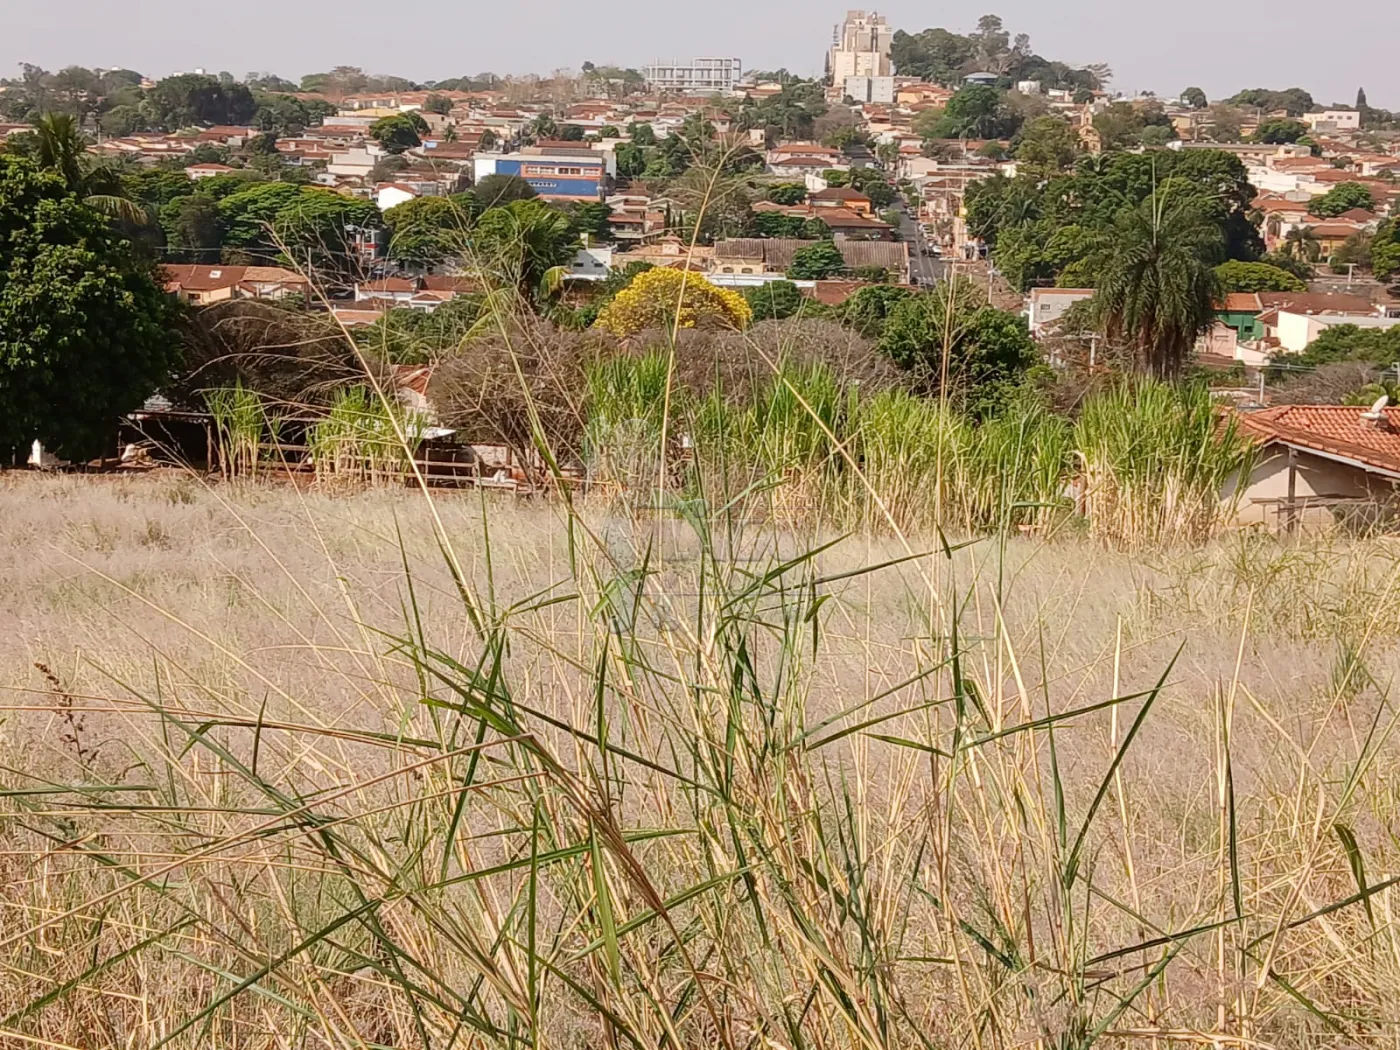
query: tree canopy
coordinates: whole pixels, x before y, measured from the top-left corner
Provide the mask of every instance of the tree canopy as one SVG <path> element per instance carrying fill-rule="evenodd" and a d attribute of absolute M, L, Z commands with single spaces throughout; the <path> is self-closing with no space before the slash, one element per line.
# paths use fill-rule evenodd
<path fill-rule="evenodd" d="M 619 336 L 626 336 L 650 329 L 665 329 L 674 326 L 684 329 L 713 328 L 738 330 L 746 327 L 752 316 L 752 310 L 743 296 L 737 292 L 710 284 L 702 276 L 678 269 L 656 268 L 640 273 L 599 312 L 595 327 Z"/>
<path fill-rule="evenodd" d="M 108 220 L 81 201 L 57 174 L 43 171 L 23 157 L 0 155 L 0 446 L 15 450 L 36 439 L 69 458 L 86 458 L 103 450 L 117 418 L 137 407 L 169 377 L 179 358 L 174 334 L 176 305 L 165 293 L 149 265 L 138 262 L 129 243 L 116 234 Z"/>
<path fill-rule="evenodd" d="M 1249 262 L 1236 260 L 1223 263 L 1214 269 L 1223 293 L 1237 292 L 1286 291 L 1302 292 L 1307 289 L 1306 283 L 1292 273 L 1277 266 L 1264 262 Z"/>
<path fill-rule="evenodd" d="M 846 271 L 846 263 L 840 251 L 833 242 L 823 240 L 804 246 L 796 251 L 787 272 L 788 278 L 796 280 L 825 280 L 838 276 Z"/>
<path fill-rule="evenodd" d="M 1325 194 L 1313 200 L 1309 206 L 1310 213 L 1320 217 L 1331 218 L 1353 209 L 1362 209 L 1368 211 L 1374 211 L 1376 204 L 1373 194 L 1365 185 L 1355 182 L 1344 182 L 1338 184 Z"/>

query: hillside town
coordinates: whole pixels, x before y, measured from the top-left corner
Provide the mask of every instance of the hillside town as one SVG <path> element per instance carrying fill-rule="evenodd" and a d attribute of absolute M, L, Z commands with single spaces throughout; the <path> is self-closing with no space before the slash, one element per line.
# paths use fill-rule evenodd
<path fill-rule="evenodd" d="M 385 348 L 392 366 L 433 369 L 443 347 L 480 320 L 482 296 L 500 282 L 517 289 L 539 314 L 566 331 L 608 327 L 611 306 L 642 273 L 661 268 L 738 297 L 753 320 L 866 318 L 863 333 L 896 360 L 927 367 L 928 347 L 895 351 L 885 322 L 901 305 L 946 286 L 975 288 L 988 308 L 1020 318 L 1026 357 L 1064 376 L 1140 369 L 1163 376 L 1199 371 L 1227 399 L 1249 410 L 1284 400 L 1367 398 L 1400 384 L 1400 294 L 1400 116 L 1369 105 L 1363 88 L 1351 104 L 1322 104 L 1303 89 L 1248 89 L 1215 101 L 1193 86 L 1172 97 L 1116 93 L 1108 67 L 1047 60 L 990 14 L 967 33 L 898 30 L 877 13 L 851 9 L 833 29 L 821 79 L 746 68 L 740 56 L 658 59 L 627 68 L 590 63 L 546 76 L 477 76 L 423 84 L 343 66 L 293 82 L 271 74 L 185 73 L 153 80 L 131 70 L 25 69 L 0 85 L 0 133 L 8 153 L 57 165 L 80 194 L 112 203 L 115 220 L 180 304 L 198 311 L 253 299 L 328 317 L 361 345 Z M 1141 200 L 1195 225 L 1205 299 L 1179 330 L 1151 333 L 1103 300 L 1114 239 Z M 1307 392 L 1320 367 L 1353 360 L 1367 364 L 1348 389 Z M 500 247 L 513 236 L 528 239 L 527 250 L 502 265 Z"/>

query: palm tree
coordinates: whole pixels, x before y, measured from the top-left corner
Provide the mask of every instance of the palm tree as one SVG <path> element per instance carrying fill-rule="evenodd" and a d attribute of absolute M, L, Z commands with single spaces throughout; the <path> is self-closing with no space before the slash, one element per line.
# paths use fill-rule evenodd
<path fill-rule="evenodd" d="M 1104 254 L 1093 308 L 1102 331 L 1112 341 L 1128 345 L 1138 369 L 1160 378 L 1178 375 L 1197 337 L 1213 324 L 1220 285 L 1213 269 L 1222 254 L 1223 238 L 1217 226 L 1188 198 L 1169 205 L 1167 191 L 1157 191 L 1138 207 L 1120 212 L 1109 247 Z"/>
<path fill-rule="evenodd" d="M 143 209 L 122 195 L 120 181 L 114 171 L 102 164 L 93 162 L 87 152 L 87 141 L 76 118 L 69 114 L 49 113 L 35 119 L 31 149 L 33 158 L 42 167 L 59 175 L 71 192 L 81 197 L 88 206 L 113 218 L 123 218 L 137 224 L 145 223 L 147 217 Z"/>
<path fill-rule="evenodd" d="M 1293 226 L 1285 236 L 1285 251 L 1296 259 L 1312 263 L 1318 262 L 1321 254 L 1321 247 L 1312 229 L 1306 226 Z"/>

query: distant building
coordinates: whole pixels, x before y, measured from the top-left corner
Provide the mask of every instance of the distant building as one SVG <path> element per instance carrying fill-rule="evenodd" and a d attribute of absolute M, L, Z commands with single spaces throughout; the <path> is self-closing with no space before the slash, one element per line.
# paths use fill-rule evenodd
<path fill-rule="evenodd" d="M 524 179 L 546 200 L 581 201 L 601 200 L 616 169 L 613 154 L 581 148 L 567 153 L 526 148 L 517 153 L 478 155 L 473 158 L 474 178 L 477 183 L 491 174 L 515 175 Z"/>
<path fill-rule="evenodd" d="M 1360 129 L 1360 112 L 1356 110 L 1328 110 L 1321 112 L 1304 114 L 1301 119 L 1312 131 L 1356 131 Z"/>
<path fill-rule="evenodd" d="M 1061 320 L 1075 303 L 1092 299 L 1094 294 L 1093 289 L 1039 288 L 1032 288 L 1027 307 L 1028 324 L 1033 338 L 1040 339 Z"/>
<path fill-rule="evenodd" d="M 834 84 L 844 84 L 849 77 L 889 77 L 892 72 L 890 53 L 893 32 L 887 21 L 877 13 L 858 10 L 848 10 L 845 20 L 833 30 L 833 44 L 828 56 L 828 72 Z"/>
<path fill-rule="evenodd" d="M 895 100 L 895 84 L 893 76 L 851 76 L 844 80 L 844 94 L 858 103 L 878 103 L 893 104 Z"/>
<path fill-rule="evenodd" d="M 711 57 L 686 60 L 657 60 L 643 68 L 643 75 L 649 88 L 664 91 L 728 94 L 734 90 L 742 75 L 742 61 L 735 57 L 723 58 Z"/>

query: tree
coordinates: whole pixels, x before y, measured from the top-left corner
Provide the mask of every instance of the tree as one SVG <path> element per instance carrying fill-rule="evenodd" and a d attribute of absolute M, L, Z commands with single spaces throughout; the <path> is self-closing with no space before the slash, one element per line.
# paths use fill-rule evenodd
<path fill-rule="evenodd" d="M 1315 104 L 1313 98 L 1307 91 L 1296 87 L 1279 91 L 1264 89 L 1250 89 L 1239 92 L 1227 101 L 1231 105 L 1251 107 L 1262 112 L 1282 110 L 1290 117 L 1299 117 L 1314 108 Z"/>
<path fill-rule="evenodd" d="M 1015 383 L 1036 360 L 1036 352 L 1023 318 L 989 306 L 983 293 L 966 279 L 958 278 L 950 285 L 944 281 L 927 292 L 898 299 L 890 307 L 877 346 L 899 366 L 911 372 L 931 391 L 944 391 L 964 402 L 974 411 L 983 411 L 1002 401 L 1006 387 Z"/>
<path fill-rule="evenodd" d="M 1258 142 L 1268 144 L 1294 144 L 1307 135 L 1308 127 L 1299 121 L 1288 119 L 1274 119 L 1261 122 L 1255 134 L 1255 138 Z"/>
<path fill-rule="evenodd" d="M 1306 283 L 1291 272 L 1265 262 L 1228 261 L 1216 267 L 1215 271 L 1222 293 L 1240 292 L 1283 291 L 1306 292 Z"/>
<path fill-rule="evenodd" d="M 770 185 L 765 192 L 765 199 L 771 202 L 787 206 L 793 206 L 801 204 L 807 199 L 808 191 L 805 184 L 796 182 L 788 182 Z"/>
<path fill-rule="evenodd" d="M 1359 87 L 1357 92 L 1355 104 L 1355 109 L 1359 111 L 1363 111 L 1369 108 L 1366 93 L 1363 87 Z"/>
<path fill-rule="evenodd" d="M 1338 247 L 1329 260 L 1329 264 L 1335 272 L 1345 272 L 1352 266 L 1366 271 L 1373 269 L 1373 248 L 1374 234 L 1366 230 L 1359 230 L 1348 237 L 1344 243 Z"/>
<path fill-rule="evenodd" d="M 139 224 L 146 221 L 145 213 L 125 198 L 120 179 L 112 169 L 103 164 L 93 162 L 87 151 L 87 142 L 75 118 L 71 115 L 51 113 L 35 120 L 33 131 L 11 139 L 9 149 L 30 156 L 40 168 L 57 174 L 69 190 L 83 199 L 87 205 L 106 215 Z"/>
<path fill-rule="evenodd" d="M 753 312 L 743 296 L 737 292 L 710 284 L 704 277 L 684 270 L 657 268 L 639 274 L 599 312 L 595 327 L 619 336 L 629 336 L 645 330 L 677 327 L 682 329 L 711 328 L 740 330 L 747 327 Z"/>
<path fill-rule="evenodd" d="M 844 273 L 847 267 L 844 257 L 832 241 L 818 241 L 796 250 L 787 272 L 787 277 L 794 280 L 827 280 Z"/>
<path fill-rule="evenodd" d="M 861 189 L 870 199 L 873 206 L 880 209 L 886 209 L 895 203 L 898 198 L 898 193 L 896 189 L 883 179 L 866 181 Z"/>
<path fill-rule="evenodd" d="M 616 159 L 618 175 L 623 178 L 634 178 L 640 176 L 647 168 L 647 159 L 645 151 L 634 143 L 623 142 L 618 144 L 614 151 Z"/>
<path fill-rule="evenodd" d="M 537 193 L 528 181 L 517 175 L 496 173 L 484 176 L 472 190 L 481 211 L 518 200 L 525 200 L 537 197 Z"/>
<path fill-rule="evenodd" d="M 182 261 L 193 263 L 215 263 L 219 262 L 222 239 L 221 214 L 217 200 L 205 194 L 197 193 L 171 201 L 160 211 L 160 224 L 165 236 L 167 246 L 171 253 L 170 262 Z"/>
<path fill-rule="evenodd" d="M 1386 329 L 1363 328 L 1353 325 L 1333 325 L 1324 329 L 1314 341 L 1307 346 L 1303 353 L 1290 361 L 1313 367 L 1340 361 L 1364 361 L 1387 368 L 1400 360 L 1400 325 Z"/>
<path fill-rule="evenodd" d="M 1052 116 L 1043 116 L 1031 120 L 1022 127 L 1012 145 L 1014 155 L 1018 163 L 1049 173 L 1065 171 L 1072 167 L 1080 151 L 1081 142 L 1078 135 L 1067 122 Z"/>
<path fill-rule="evenodd" d="M 1220 231 L 1193 199 L 1183 197 L 1173 200 L 1169 190 L 1154 194 L 1136 208 L 1124 208 L 1115 224 L 1113 243 L 1105 254 L 1093 303 L 1094 316 L 1102 332 L 1112 341 L 1125 344 L 1132 353 L 1137 369 L 1159 377 L 1173 377 L 1180 371 L 1198 336 L 1213 324 L 1220 285 L 1214 269 L 1225 247 Z"/>
<path fill-rule="evenodd" d="M 578 242 L 575 230 L 564 213 L 537 199 L 521 199 L 486 209 L 478 219 L 471 240 L 474 266 L 501 285 L 514 286 L 525 296 L 549 294 L 558 268 L 566 265 L 574 256 Z"/>
<path fill-rule="evenodd" d="M 1188 87 L 1181 94 L 1180 98 L 1183 103 L 1195 110 L 1203 110 L 1208 106 L 1209 102 L 1205 93 L 1200 87 Z"/>
<path fill-rule="evenodd" d="M 1344 182 L 1338 184 L 1325 194 L 1313 200 L 1309 206 L 1310 213 L 1318 217 L 1331 218 L 1353 209 L 1375 211 L 1376 203 L 1370 190 L 1362 184 L 1355 182 Z"/>
<path fill-rule="evenodd" d="M 584 128 L 577 124 L 567 123 L 557 127 L 557 138 L 564 141 L 582 141 L 584 138 Z"/>
<path fill-rule="evenodd" d="M 421 145 L 421 133 L 427 130 L 426 122 L 415 114 L 400 114 L 378 119 L 369 128 L 370 137 L 376 140 L 387 151 L 392 154 L 400 154 Z"/>
<path fill-rule="evenodd" d="M 887 284 L 878 284 L 858 289 L 841 307 L 841 319 L 862 335 L 878 339 L 882 333 L 888 316 L 897 305 L 916 294 L 909 289 Z"/>
<path fill-rule="evenodd" d="M 423 111 L 444 116 L 450 113 L 453 107 L 452 100 L 438 94 L 430 94 L 423 103 Z"/>
<path fill-rule="evenodd" d="M 1019 128 L 1019 119 L 1002 105 L 1002 93 L 990 86 L 974 84 L 965 86 L 955 93 L 946 106 L 942 117 L 933 129 L 932 138 L 959 138 L 963 137 L 992 138 L 1013 135 Z"/>
<path fill-rule="evenodd" d="M 654 129 L 651 124 L 647 123 L 634 122 L 627 127 L 628 135 L 632 144 L 636 146 L 645 148 L 654 146 L 658 143 Z"/>
<path fill-rule="evenodd" d="M 613 231 L 610 219 L 613 210 L 605 202 L 597 201 L 575 204 L 571 209 L 571 216 L 575 227 L 580 234 L 587 234 L 594 243 L 607 243 L 613 239 Z"/>
<path fill-rule="evenodd" d="M 404 202 L 384 212 L 383 221 L 389 232 L 388 256 L 395 261 L 420 265 L 436 265 L 461 254 L 474 216 L 476 201 L 469 193 L 452 197 L 422 197 Z"/>
<path fill-rule="evenodd" d="M 150 267 L 137 261 L 129 242 L 118 236 L 105 218 L 82 202 L 57 173 L 44 171 L 27 158 L 0 154 L 0 448 L 21 449 L 37 438 L 60 455 L 82 460 L 105 449 L 117 418 L 136 408 L 168 379 L 180 360 L 175 335 L 178 308 Z"/>
<path fill-rule="evenodd" d="M 1400 220 L 1392 217 L 1379 225 L 1372 242 L 1371 249 L 1373 274 L 1376 278 L 1384 280 L 1400 273 Z"/>
<path fill-rule="evenodd" d="M 968 38 L 941 28 L 933 28 L 914 35 L 901 30 L 896 32 L 892 39 L 890 55 L 896 71 L 903 76 L 915 76 L 924 80 L 947 84 L 956 82 L 964 65 L 974 57 L 974 46 Z"/>
<path fill-rule="evenodd" d="M 789 281 L 771 281 L 759 286 L 745 289 L 742 294 L 751 308 L 753 321 L 774 320 L 782 320 L 802 312 L 808 301 L 801 293 L 797 286 Z"/>
<path fill-rule="evenodd" d="M 152 124 L 169 130 L 198 125 L 225 124 L 244 124 L 251 120 L 257 108 L 252 92 L 246 85 L 235 83 L 225 84 L 216 78 L 200 74 L 181 74 L 160 80 L 145 96 L 142 102 Z"/>
<path fill-rule="evenodd" d="M 1093 117 L 1093 126 L 1099 134 L 1103 149 L 1107 151 L 1126 148 L 1137 143 L 1139 137 L 1146 126 L 1142 114 L 1130 104 L 1122 102 L 1115 102 Z"/>

